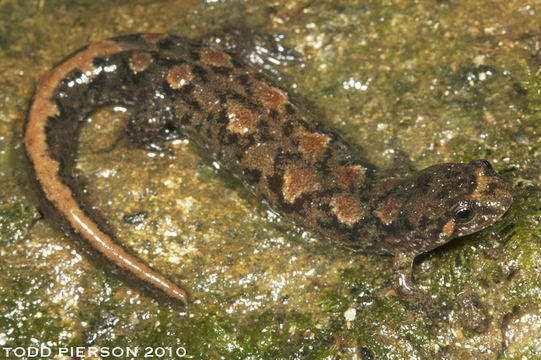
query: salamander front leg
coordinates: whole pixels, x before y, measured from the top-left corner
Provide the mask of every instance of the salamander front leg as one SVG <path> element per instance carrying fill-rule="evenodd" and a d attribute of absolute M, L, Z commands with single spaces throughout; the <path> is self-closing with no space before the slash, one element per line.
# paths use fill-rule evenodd
<path fill-rule="evenodd" d="M 393 267 L 393 288 L 397 295 L 410 306 L 425 311 L 431 319 L 437 323 L 443 319 L 443 314 L 439 312 L 438 304 L 433 301 L 430 296 L 415 285 L 412 280 L 412 266 L 415 256 L 405 253 L 395 256 Z M 477 295 L 467 292 L 459 295 L 455 298 L 455 302 L 458 306 L 457 313 L 457 318 L 460 324 L 467 330 L 477 333 L 483 333 L 488 327 L 490 317 L 485 305 L 480 300 Z"/>
<path fill-rule="evenodd" d="M 393 288 L 397 295 L 410 306 L 416 308 L 421 309 L 427 312 L 429 316 L 436 315 L 436 307 L 428 294 L 423 291 L 416 285 L 412 282 L 412 268 L 415 255 L 406 253 L 402 253 L 395 256 L 393 266 Z"/>

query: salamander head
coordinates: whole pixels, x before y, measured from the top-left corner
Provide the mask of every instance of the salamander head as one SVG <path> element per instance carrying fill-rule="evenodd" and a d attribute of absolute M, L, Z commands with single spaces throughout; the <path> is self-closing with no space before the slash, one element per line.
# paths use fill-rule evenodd
<path fill-rule="evenodd" d="M 440 246 L 454 238 L 474 233 L 491 225 L 507 211 L 512 201 L 513 193 L 511 185 L 498 175 L 492 168 L 489 162 L 485 160 L 476 160 L 466 164 L 440 164 L 426 168 L 412 178 L 404 185 L 408 194 L 402 207 L 403 225 L 409 229 L 409 235 L 404 250 L 417 254 L 428 251 Z"/>

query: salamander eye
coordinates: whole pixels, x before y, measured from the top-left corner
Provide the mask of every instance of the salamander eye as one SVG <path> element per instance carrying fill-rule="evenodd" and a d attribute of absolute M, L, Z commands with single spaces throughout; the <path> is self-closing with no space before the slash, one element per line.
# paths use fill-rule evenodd
<path fill-rule="evenodd" d="M 451 209 L 451 214 L 453 218 L 456 222 L 459 222 L 464 223 L 469 221 L 473 218 L 474 214 L 474 209 L 471 203 L 467 201 L 462 201 L 454 205 Z"/>

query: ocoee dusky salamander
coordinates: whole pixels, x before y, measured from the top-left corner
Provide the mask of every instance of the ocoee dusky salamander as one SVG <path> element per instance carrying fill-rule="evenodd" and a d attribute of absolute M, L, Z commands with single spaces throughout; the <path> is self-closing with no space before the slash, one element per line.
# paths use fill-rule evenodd
<path fill-rule="evenodd" d="M 24 146 L 43 199 L 43 207 L 83 244 L 143 282 L 175 299 L 186 302 L 186 293 L 174 283 L 150 268 L 127 251 L 102 229 L 79 199 L 82 193 L 72 173 L 79 126 L 90 112 L 103 104 L 118 103 L 135 108 L 127 129 L 134 143 L 147 147 L 175 137 L 187 137 L 206 149 L 257 195 L 267 200 L 271 207 L 292 221 L 336 243 L 353 250 L 395 256 L 394 279 L 396 292 L 410 304 L 423 306 L 426 298 L 411 281 L 412 262 L 416 256 L 442 245 L 454 238 L 478 231 L 492 224 L 506 212 L 512 202 L 512 188 L 492 168 L 487 160 L 478 160 L 465 164 L 448 163 L 431 166 L 408 177 L 385 177 L 374 165 L 353 156 L 350 148 L 333 133 L 323 128 L 310 113 L 290 101 L 287 93 L 269 83 L 260 73 L 240 62 L 230 54 L 186 41 L 166 34 L 141 34 L 115 38 L 91 45 L 70 56 L 49 72 L 39 84 L 30 107 L 24 133 Z"/>

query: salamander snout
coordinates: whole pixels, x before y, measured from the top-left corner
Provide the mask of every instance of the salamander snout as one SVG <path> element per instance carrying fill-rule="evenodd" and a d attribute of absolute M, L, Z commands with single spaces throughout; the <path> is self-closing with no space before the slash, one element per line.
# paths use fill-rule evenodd
<path fill-rule="evenodd" d="M 452 204 L 449 210 L 449 215 L 455 223 L 454 236 L 460 236 L 472 233 L 491 225 L 505 213 L 509 208 L 513 199 L 513 189 L 510 183 L 495 172 L 490 163 L 486 160 L 474 160 L 467 164 L 464 170 L 475 186 L 470 192 L 465 194 L 456 203 Z"/>
<path fill-rule="evenodd" d="M 494 170 L 489 162 L 485 160 L 476 160 L 466 164 L 451 163 L 434 165 L 421 171 L 402 186 L 402 194 L 406 194 L 401 211 L 406 226 L 410 231 L 408 246 L 416 253 L 428 251 L 442 245 L 454 238 L 474 233 L 491 225 L 499 219 L 510 207 L 513 197 L 513 190 L 511 185 Z"/>

